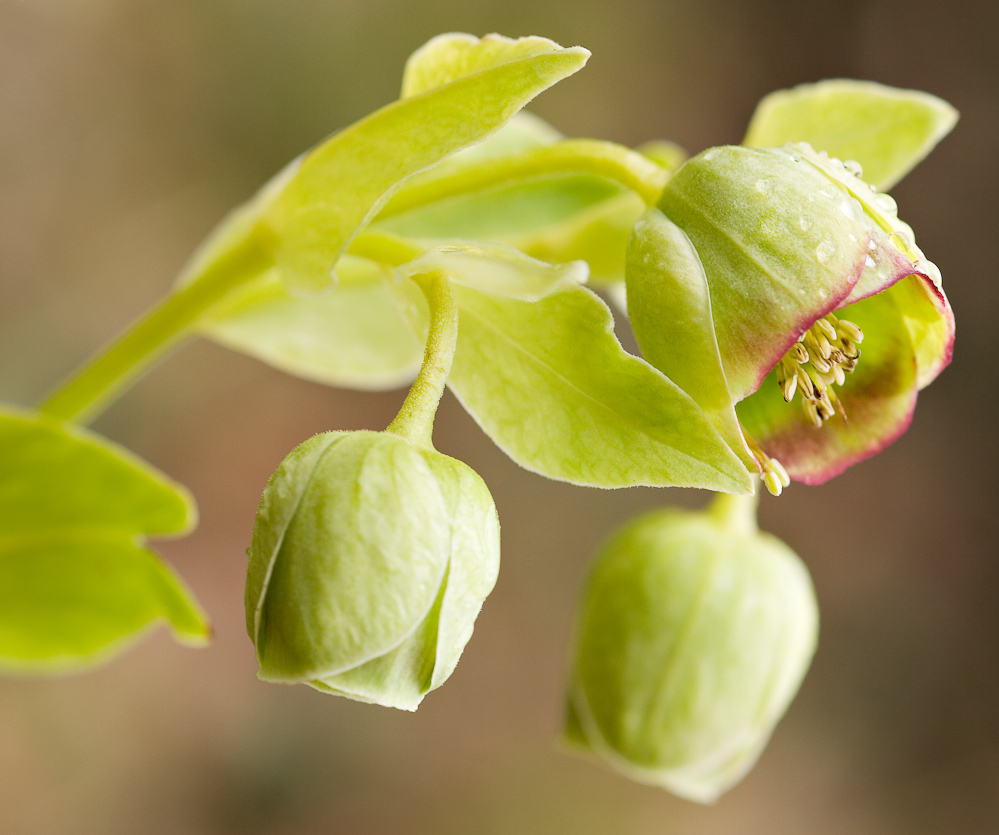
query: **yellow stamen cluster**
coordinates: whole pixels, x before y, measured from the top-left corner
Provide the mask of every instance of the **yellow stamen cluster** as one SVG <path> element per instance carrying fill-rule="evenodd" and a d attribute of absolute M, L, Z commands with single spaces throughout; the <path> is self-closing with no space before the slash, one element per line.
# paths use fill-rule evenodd
<path fill-rule="evenodd" d="M 863 340 L 863 331 L 853 322 L 829 314 L 819 320 L 805 332 L 779 362 L 776 369 L 778 383 L 787 403 L 792 400 L 796 391 L 801 392 L 804 409 L 814 426 L 818 429 L 837 412 L 846 421 L 846 413 L 834 390 L 834 385 L 843 386 L 846 375 L 854 370 L 860 355 L 858 346 Z"/>

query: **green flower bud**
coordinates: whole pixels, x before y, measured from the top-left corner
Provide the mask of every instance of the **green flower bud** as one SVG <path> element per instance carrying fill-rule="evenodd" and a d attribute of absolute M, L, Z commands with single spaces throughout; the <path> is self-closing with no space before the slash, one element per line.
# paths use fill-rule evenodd
<path fill-rule="evenodd" d="M 656 511 L 630 523 L 604 548 L 591 572 L 582 603 L 568 699 L 566 742 L 591 752 L 631 778 L 662 787 L 691 800 L 709 803 L 742 778 L 754 764 L 774 727 L 792 699 L 810 663 L 817 637 L 817 608 L 809 575 L 795 554 L 780 541 L 755 529 L 752 499 L 724 496 L 717 499 L 710 512 Z"/>
<path fill-rule="evenodd" d="M 246 590 L 247 629 L 256 646 L 261 680 L 308 684 L 320 690 L 361 701 L 415 710 L 425 694 L 447 680 L 472 632 L 474 620 L 496 580 L 499 564 L 499 525 L 493 501 L 482 479 L 465 464 L 392 433 L 359 431 L 321 433 L 295 448 L 272 475 L 264 492 L 254 526 Z"/>

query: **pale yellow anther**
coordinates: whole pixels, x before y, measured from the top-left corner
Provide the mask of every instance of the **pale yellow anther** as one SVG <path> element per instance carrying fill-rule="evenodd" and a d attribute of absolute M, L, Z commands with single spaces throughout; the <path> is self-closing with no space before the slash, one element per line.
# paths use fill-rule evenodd
<path fill-rule="evenodd" d="M 837 324 L 836 329 L 842 339 L 846 339 L 856 344 L 862 343 L 864 336 L 863 331 L 855 324 L 847 320 L 839 320 Z"/>
<path fill-rule="evenodd" d="M 816 428 L 821 428 L 823 424 L 823 421 L 819 415 L 815 405 L 811 400 L 804 400 L 803 404 L 806 414 Z"/>
<path fill-rule="evenodd" d="M 839 338 L 835 326 L 826 319 L 824 318 L 817 321 L 816 324 L 829 342 L 836 342 Z"/>
<path fill-rule="evenodd" d="M 790 479 L 786 470 L 780 462 L 775 458 L 769 458 L 771 469 L 778 477 L 783 487 L 787 488 L 790 484 Z"/>
<path fill-rule="evenodd" d="M 778 460 L 767 455 L 751 436 L 743 430 L 743 435 L 747 445 L 758 464 L 763 481 L 769 492 L 775 497 L 780 496 L 783 489 L 790 485 L 790 479 L 786 470 Z"/>
<path fill-rule="evenodd" d="M 813 355 L 810 351 L 809 361 L 813 367 L 823 374 L 829 373 L 832 365 L 819 355 Z"/>
<path fill-rule="evenodd" d="M 786 378 L 782 386 L 782 391 L 785 401 L 789 402 L 792 400 L 797 388 L 798 379 L 797 375 L 786 377 Z"/>

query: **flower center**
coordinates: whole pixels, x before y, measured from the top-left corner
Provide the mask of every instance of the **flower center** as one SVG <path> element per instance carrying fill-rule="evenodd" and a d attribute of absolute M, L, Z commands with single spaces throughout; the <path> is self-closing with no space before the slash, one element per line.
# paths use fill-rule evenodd
<path fill-rule="evenodd" d="M 834 386 L 843 386 L 845 375 L 855 370 L 860 354 L 858 346 L 864 339 L 862 330 L 854 323 L 829 314 L 819 320 L 802 335 L 776 366 L 777 380 L 786 402 L 791 402 L 796 391 L 801 391 L 803 407 L 813 425 L 818 429 L 837 412 L 845 421 L 847 417 Z"/>

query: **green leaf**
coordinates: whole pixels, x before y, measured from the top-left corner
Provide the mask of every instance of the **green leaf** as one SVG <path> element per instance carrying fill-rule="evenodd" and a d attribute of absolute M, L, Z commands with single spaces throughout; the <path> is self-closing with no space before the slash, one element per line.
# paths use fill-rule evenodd
<path fill-rule="evenodd" d="M 554 265 L 526 256 L 518 250 L 498 244 L 455 242 L 451 244 L 436 242 L 431 250 L 398 269 L 397 275 L 407 278 L 440 270 L 447 274 L 455 283 L 497 295 L 529 302 L 537 301 L 563 288 L 586 282 L 588 272 L 586 263 L 582 261 Z"/>
<path fill-rule="evenodd" d="M 423 347 L 402 317 L 384 269 L 367 259 L 346 256 L 337 263 L 338 287 L 306 299 L 290 293 L 273 270 L 265 280 L 256 282 L 215 310 L 201 327 L 203 333 L 223 344 L 257 358 L 287 373 L 333 386 L 367 390 L 394 389 L 413 380 L 422 361 Z"/>
<path fill-rule="evenodd" d="M 455 66 L 448 70 L 446 82 L 420 95 L 391 104 L 334 135 L 306 155 L 277 196 L 266 207 L 260 222 L 271 233 L 276 261 L 286 279 L 299 286 L 312 289 L 328 286 L 331 268 L 359 229 L 377 212 L 398 185 L 408 177 L 434 165 L 461 149 L 479 142 L 498 129 L 538 93 L 581 68 L 590 54 L 582 48 L 564 49 L 541 39 L 524 39 L 525 50 L 518 41 L 484 67 L 470 63 L 468 75 Z"/>
<path fill-rule="evenodd" d="M 958 117 L 957 111 L 945 101 L 924 92 L 898 89 L 871 82 L 835 79 L 774 92 L 761 100 L 751 120 L 744 144 L 759 146 L 778 146 L 790 142 L 806 142 L 843 160 L 855 160 L 863 166 L 865 181 L 883 190 L 888 190 L 925 157 L 954 126 Z"/>
<path fill-rule="evenodd" d="M 411 237 L 454 237 L 510 243 L 516 239 L 553 225 L 569 221 L 583 211 L 621 194 L 621 186 L 603 177 L 576 173 L 557 173 L 513 181 L 436 200 L 398 213 L 393 210 L 397 200 L 406 203 L 411 192 L 425 191 L 434 182 L 448 179 L 485 162 L 502 163 L 503 157 L 514 157 L 532 149 L 554 145 L 564 138 L 556 129 L 532 114 L 522 110 L 492 136 L 451 156 L 432 169 L 413 176 L 404 183 L 374 223 L 380 230 Z"/>
<path fill-rule="evenodd" d="M 641 485 L 703 487 L 725 492 L 753 492 L 749 473 L 719 436 L 700 407 L 677 386 L 645 362 L 625 352 L 613 333 L 612 317 L 606 305 L 584 287 L 569 287 L 534 303 L 498 297 L 463 287 L 454 287 L 460 310 L 458 345 L 448 385 L 489 436 L 520 465 L 551 478 L 601 487 Z"/>
<path fill-rule="evenodd" d="M 527 254 L 546 261 L 556 263 L 580 259 L 589 265 L 591 283 L 603 285 L 621 284 L 625 278 L 625 265 L 628 242 L 635 224 L 646 208 L 642 198 L 631 192 L 625 192 L 586 207 L 564 221 L 545 228 L 538 229 L 513 240 L 513 245 Z"/>
<path fill-rule="evenodd" d="M 376 222 L 375 227 L 398 235 L 413 237 L 457 237 L 469 239 L 513 243 L 554 225 L 571 222 L 589 208 L 602 206 L 621 193 L 619 186 L 603 178 L 582 174 L 554 174 L 549 176 L 520 180 L 439 200 Z M 640 197 L 628 195 L 640 203 Z"/>
<path fill-rule="evenodd" d="M 498 130 L 480 142 L 458 151 L 433 168 L 414 175 L 402 185 L 397 193 L 401 195 L 411 188 L 418 188 L 431 181 L 452 176 L 460 170 L 494 158 L 520 153 L 534 148 L 553 145 L 565 138 L 558 130 L 541 118 L 525 110 L 520 110 Z"/>
<path fill-rule="evenodd" d="M 191 644 L 204 644 L 210 632 L 205 616 L 180 579 L 143 546 L 144 534 L 181 534 L 194 527 L 196 512 L 190 494 L 133 455 L 91 433 L 30 413 L 5 409 L 0 410 L 0 457 L 5 463 L 0 475 L 0 669 L 22 672 L 56 672 L 92 665 L 121 649 L 154 623 L 165 620 L 178 640 Z"/>
<path fill-rule="evenodd" d="M 559 51 L 563 48 L 551 40 L 536 36 L 513 39 L 493 33 L 480 38 L 464 33 L 446 33 L 433 38 L 410 56 L 405 66 L 401 95 L 405 99 L 431 91 L 461 78 L 513 62 Z"/>

